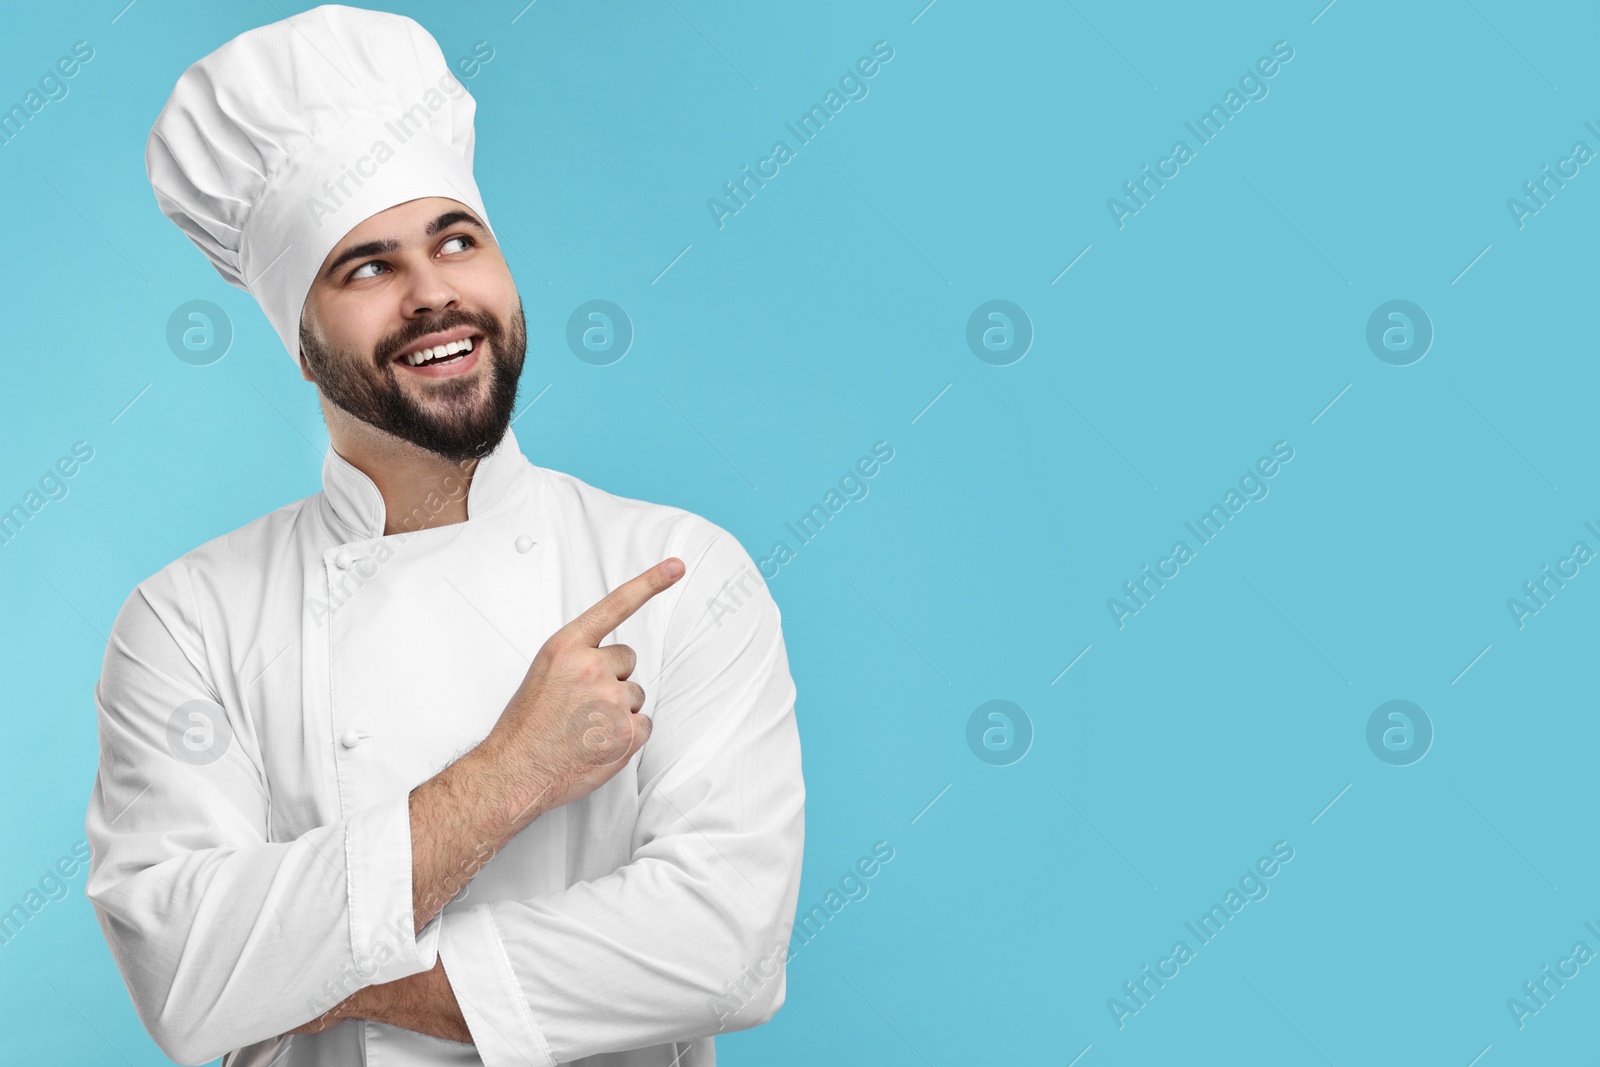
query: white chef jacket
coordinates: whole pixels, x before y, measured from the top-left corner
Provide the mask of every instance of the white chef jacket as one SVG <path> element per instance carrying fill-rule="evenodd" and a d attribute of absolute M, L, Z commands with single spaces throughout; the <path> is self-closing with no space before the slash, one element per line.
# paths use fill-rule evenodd
<path fill-rule="evenodd" d="M 510 430 L 470 481 L 467 521 L 384 537 L 385 504 L 373 481 L 329 447 L 321 491 L 198 547 L 137 585 L 115 620 L 96 691 L 101 759 L 85 822 L 92 855 L 86 890 L 142 1022 L 168 1057 L 193 1066 L 227 1053 L 226 1067 L 475 1064 L 497 1067 L 711 1067 L 714 1033 L 764 1023 L 784 1001 L 786 959 L 801 870 L 804 796 L 794 697 L 778 610 L 746 551 L 721 527 L 682 509 L 619 497 L 527 461 Z M 623 770 L 591 795 L 542 815 L 513 838 L 418 935 L 414 931 L 408 794 L 488 734 L 546 638 L 623 582 L 671 555 L 684 560 L 687 574 L 620 625 L 610 639 L 633 646 L 654 733 Z M 281 1036 L 360 988 L 430 970 L 441 957 L 475 1044 L 443 1041 L 384 1024 L 349 1019 L 317 1035 Z"/>

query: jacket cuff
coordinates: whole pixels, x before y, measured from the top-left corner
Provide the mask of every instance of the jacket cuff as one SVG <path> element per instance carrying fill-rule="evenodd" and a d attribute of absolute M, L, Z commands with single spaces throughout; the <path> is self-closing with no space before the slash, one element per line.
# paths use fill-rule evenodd
<path fill-rule="evenodd" d="M 414 932 L 411 834 L 409 793 L 356 813 L 348 821 L 345 841 L 352 955 L 363 985 L 384 983 L 431 970 L 436 963 L 440 926 L 436 918 L 419 934 Z"/>
<path fill-rule="evenodd" d="M 520 988 L 487 905 L 445 911 L 436 949 L 484 1067 L 556 1067 L 556 1062 Z"/>

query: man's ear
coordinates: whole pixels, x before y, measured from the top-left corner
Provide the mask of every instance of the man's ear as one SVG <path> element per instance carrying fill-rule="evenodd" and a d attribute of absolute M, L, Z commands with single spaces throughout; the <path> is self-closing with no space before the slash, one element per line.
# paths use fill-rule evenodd
<path fill-rule="evenodd" d="M 298 330 L 299 344 L 295 356 L 303 380 L 310 381 L 316 381 L 310 371 L 304 354 L 305 342 L 308 330 L 304 308 L 303 308 Z"/>

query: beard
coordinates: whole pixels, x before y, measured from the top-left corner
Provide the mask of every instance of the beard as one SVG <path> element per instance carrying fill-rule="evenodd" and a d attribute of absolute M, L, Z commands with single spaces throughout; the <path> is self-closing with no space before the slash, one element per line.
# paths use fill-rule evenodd
<path fill-rule="evenodd" d="M 313 338 L 302 320 L 299 340 L 303 358 L 319 389 L 332 404 L 373 427 L 455 462 L 480 459 L 494 450 L 508 429 L 515 406 L 526 347 L 525 318 L 520 300 L 508 331 L 494 314 L 456 309 L 430 320 L 417 320 L 379 344 L 370 360 L 352 351 L 337 351 Z M 481 373 L 425 381 L 422 387 L 431 400 L 420 404 L 400 384 L 394 355 L 423 336 L 460 327 L 474 328 L 483 335 L 474 347 L 482 362 L 484 342 L 488 345 L 488 397 L 479 399 Z"/>

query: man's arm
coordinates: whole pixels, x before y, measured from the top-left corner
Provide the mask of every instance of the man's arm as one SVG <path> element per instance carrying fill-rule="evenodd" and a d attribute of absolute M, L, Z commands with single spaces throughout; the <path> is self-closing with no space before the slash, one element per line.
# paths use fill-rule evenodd
<path fill-rule="evenodd" d="M 255 749 L 256 729 L 232 694 L 231 679 L 214 677 L 192 582 L 181 561 L 140 584 L 123 605 L 112 630 L 95 696 L 99 719 L 100 763 L 84 824 L 93 853 L 85 889 L 142 1022 L 163 1051 L 179 1064 L 204 1064 L 236 1048 L 274 1037 L 315 1016 L 365 984 L 390 982 L 435 967 L 438 923 L 419 936 L 413 914 L 412 831 L 408 796 L 399 795 L 285 841 L 267 840 L 269 820 L 278 821 L 262 778 L 263 754 Z"/>
<path fill-rule="evenodd" d="M 636 659 L 632 651 L 616 644 L 600 650 L 599 641 L 684 573 L 681 561 L 668 560 L 627 582 L 555 634 L 535 656 L 525 680 L 485 741 L 409 793 L 414 925 L 418 933 L 507 842 L 541 814 L 596 789 L 624 766 L 650 736 L 650 719 L 635 715 L 646 697 L 637 683 L 626 681 Z M 437 1037 L 472 1042 L 461 1010 L 441 965 L 430 970 L 361 989 L 290 1033 L 316 1033 L 346 1018 L 380 1021 Z"/>
<path fill-rule="evenodd" d="M 782 1004 L 790 918 L 797 898 L 803 835 L 803 789 L 790 679 L 777 608 L 740 545 L 721 530 L 691 571 L 672 613 L 654 711 L 664 730 L 641 750 L 639 811 L 632 861 L 609 876 L 525 901 L 505 901 L 453 911 L 441 922 L 439 973 L 427 972 L 363 990 L 341 1006 L 349 1018 L 370 1018 L 445 1039 L 472 1041 L 488 1067 L 545 1067 L 596 1053 L 679 1040 L 759 1024 Z M 417 887 L 467 859 L 469 835 L 526 823 L 502 813 L 528 805 L 548 811 L 547 789 L 521 773 L 528 757 L 513 735 L 495 734 L 412 794 Z M 418 888 L 417 915 L 434 914 Z M 446 900 L 460 885 L 445 879 Z"/>
<path fill-rule="evenodd" d="M 440 922 L 439 954 L 482 1061 L 489 1067 L 548 1067 L 599 1053 L 651 1046 L 754 1026 L 770 1018 L 784 1000 L 786 959 L 801 870 L 804 792 L 794 698 L 778 611 L 747 553 L 729 533 L 699 519 L 680 595 L 663 602 L 668 615 L 658 677 L 644 679 L 655 699 L 650 712 L 660 728 L 640 751 L 630 861 L 607 875 L 534 897 L 452 908 Z M 729 586 L 747 594 L 730 598 Z"/>
<path fill-rule="evenodd" d="M 493 749 L 478 746 L 412 791 L 409 797 L 412 845 L 413 923 L 419 932 L 529 820 L 527 816 L 541 810 L 537 802 L 546 790 L 534 787 L 531 775 L 515 773 Z M 385 983 L 363 987 L 320 1016 L 287 1033 L 312 1035 L 346 1019 L 381 1022 L 431 1036 L 471 1044 L 472 1038 L 440 960 L 430 970 Z M 532 802 L 523 798 L 533 792 Z"/>
<path fill-rule="evenodd" d="M 416 932 L 420 932 L 511 838 L 555 804 L 558 792 L 530 761 L 509 762 L 491 736 L 411 792 L 409 800 L 412 846 L 413 915 Z"/>
<path fill-rule="evenodd" d="M 437 1038 L 471 1044 L 472 1038 L 440 960 L 431 970 L 387 983 L 365 987 L 323 1015 L 289 1032 L 293 1034 L 317 1034 L 342 1020 L 370 1020 L 402 1028 Z"/>

